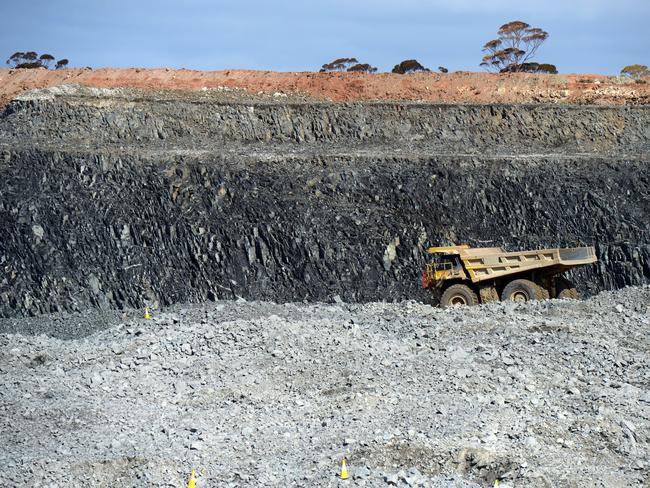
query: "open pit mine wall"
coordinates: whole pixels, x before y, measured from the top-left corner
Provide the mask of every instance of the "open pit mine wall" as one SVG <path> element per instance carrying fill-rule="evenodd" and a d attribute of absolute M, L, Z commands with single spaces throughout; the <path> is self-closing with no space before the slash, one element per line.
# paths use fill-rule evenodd
<path fill-rule="evenodd" d="M 518 249 L 594 243 L 600 263 L 572 274 L 585 293 L 650 282 L 650 110 L 643 108 L 540 106 L 455 106 L 399 103 L 339 104 L 216 103 L 200 99 L 177 98 L 61 97 L 25 97 L 11 102 L 0 118 L 0 316 L 17 316 L 97 307 L 116 308 L 240 297 L 271 301 L 331 300 L 338 295 L 344 301 L 431 299 L 419 283 L 427 245 L 461 242 Z"/>

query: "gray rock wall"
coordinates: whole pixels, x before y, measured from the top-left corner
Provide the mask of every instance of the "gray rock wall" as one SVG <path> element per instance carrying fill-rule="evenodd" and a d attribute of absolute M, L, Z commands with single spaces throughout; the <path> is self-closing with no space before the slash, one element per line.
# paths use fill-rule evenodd
<path fill-rule="evenodd" d="M 645 107 L 603 107 L 552 105 L 449 105 L 411 102 L 337 103 L 252 102 L 225 103 L 215 96 L 162 94 L 117 90 L 78 89 L 71 90 L 41 90 L 14 100 L 6 109 L 0 124 L 0 138 L 6 141 L 28 140 L 34 143 L 79 145 L 104 148 L 108 145 L 154 148 L 189 148 L 203 150 L 219 150 L 248 143 L 282 144 L 291 143 L 306 147 L 314 146 L 319 150 L 376 145 L 450 153 L 483 153 L 528 154 L 538 152 L 650 152 L 650 110 Z"/>
<path fill-rule="evenodd" d="M 586 292 L 650 282 L 650 164 L 648 153 L 650 111 L 644 108 L 528 106 L 450 106 L 411 104 L 229 104 L 207 101 L 81 96 L 40 99 L 30 96 L 12 103 L 0 119 L 0 218 L 3 234 L 0 244 L 0 316 L 35 314 L 92 307 L 116 308 L 237 297 L 278 301 L 330 300 L 337 295 L 347 301 L 430 299 L 419 287 L 426 246 L 457 241 L 517 249 L 586 243 L 596 245 L 600 262 L 574 275 Z"/>

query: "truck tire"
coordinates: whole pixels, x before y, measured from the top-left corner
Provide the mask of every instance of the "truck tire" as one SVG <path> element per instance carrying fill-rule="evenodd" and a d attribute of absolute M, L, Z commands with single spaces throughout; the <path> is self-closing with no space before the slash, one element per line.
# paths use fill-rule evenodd
<path fill-rule="evenodd" d="M 517 279 L 507 284 L 502 293 L 502 300 L 505 301 L 524 302 L 532 300 L 542 300 L 550 298 L 547 290 L 531 281 L 524 279 Z"/>
<path fill-rule="evenodd" d="M 579 298 L 577 290 L 573 283 L 563 277 L 556 277 L 556 291 L 558 299 L 577 299 Z"/>
<path fill-rule="evenodd" d="M 537 290 L 536 299 L 539 300 L 546 300 L 550 299 L 550 294 L 549 290 L 541 286 L 536 284 Z"/>
<path fill-rule="evenodd" d="M 444 292 L 440 300 L 441 307 L 446 307 L 454 305 L 465 305 L 470 306 L 477 305 L 479 302 L 477 295 L 473 290 L 466 285 L 460 284 L 455 284 L 448 287 Z"/>

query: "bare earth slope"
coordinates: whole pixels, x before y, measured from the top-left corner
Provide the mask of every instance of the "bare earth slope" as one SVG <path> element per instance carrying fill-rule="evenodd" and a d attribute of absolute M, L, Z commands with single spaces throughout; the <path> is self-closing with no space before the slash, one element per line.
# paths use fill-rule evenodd
<path fill-rule="evenodd" d="M 414 100 L 455 103 L 560 103 L 583 104 L 650 104 L 650 84 L 608 76 L 585 74 L 554 75 L 514 74 L 498 74 L 459 72 L 445 75 L 433 73 L 411 75 L 346 73 L 278 72 L 242 70 L 206 71 L 131 68 L 127 69 L 69 69 L 56 71 L 40 70 L 0 70 L 0 104 L 4 105 L 13 97 L 27 90 L 65 84 L 74 84 L 97 87 L 124 87 L 145 89 L 192 90 L 221 87 L 238 88 L 257 93 L 261 91 L 277 93 L 300 92 L 316 99 L 340 101 L 387 100 Z"/>

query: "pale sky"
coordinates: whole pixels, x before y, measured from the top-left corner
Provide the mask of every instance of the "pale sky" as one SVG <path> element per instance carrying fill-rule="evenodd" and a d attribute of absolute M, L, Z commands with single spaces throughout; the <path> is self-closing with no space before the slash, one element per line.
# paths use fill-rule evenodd
<path fill-rule="evenodd" d="M 70 67 L 168 67 L 210 70 L 232 68 L 287 71 L 317 71 L 322 64 L 339 57 L 355 57 L 388 72 L 402 60 L 415 58 L 427 67 L 446 66 L 449 70 L 481 71 L 482 44 L 494 37 L 499 26 L 511 20 L 521 20 L 550 32 L 550 38 L 539 50 L 535 61 L 555 64 L 561 72 L 617 74 L 623 66 L 635 63 L 650 65 L 650 0 L 451 0 L 331 0 L 327 1 L 251 0 L 226 1 L 185 0 L 0 0 L 0 11 L 4 24 L 0 32 L 0 55 L 4 61 L 15 51 L 36 51 L 70 59 Z"/>

